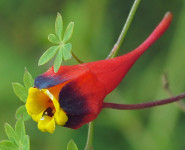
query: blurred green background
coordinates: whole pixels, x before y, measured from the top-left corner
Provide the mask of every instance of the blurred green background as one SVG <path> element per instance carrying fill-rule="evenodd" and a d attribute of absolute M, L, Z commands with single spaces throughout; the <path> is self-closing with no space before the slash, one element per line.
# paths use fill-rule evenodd
<path fill-rule="evenodd" d="M 42 67 L 37 66 L 38 60 L 42 53 L 51 45 L 47 39 L 47 35 L 54 32 L 54 24 L 57 12 L 62 14 L 65 27 L 70 20 L 75 22 L 74 34 L 71 40 L 74 53 L 82 60 L 86 62 L 103 59 L 107 56 L 117 39 L 128 14 L 134 0 L 54 0 L 50 1 L 42 0 L 35 1 L 31 0 L 0 0 L 0 139 L 7 139 L 4 129 L 4 123 L 7 122 L 14 126 L 16 120 L 14 115 L 17 108 L 22 104 L 14 94 L 11 85 L 12 82 L 18 82 L 22 83 L 22 79 L 25 66 L 34 77 L 45 71 L 51 64 L 46 65 Z M 118 88 L 107 97 L 105 101 L 120 103 L 139 103 L 168 97 L 162 86 L 161 77 L 164 72 L 168 72 L 169 78 L 170 86 L 175 95 L 185 91 L 185 0 L 180 0 L 176 1 L 172 0 L 142 0 L 120 51 L 119 55 L 129 52 L 138 46 L 152 31 L 162 18 L 166 11 L 171 11 L 174 16 L 173 22 L 167 31 L 138 61 L 133 67 Z M 107 109 L 102 111 L 99 116 L 95 121 L 94 141 L 94 150 L 181 150 L 185 150 L 185 114 L 174 103 L 169 105 L 143 110 L 122 111 Z M 34 121 L 30 120 L 26 123 L 26 130 L 31 140 L 31 150 L 65 150 L 68 142 L 71 138 L 74 139 L 80 150 L 84 149 L 87 133 L 87 124 L 77 130 L 73 130 L 58 126 L 53 134 L 39 132 L 37 125 Z M 71 65 L 77 63 L 73 60 L 66 63 Z"/>

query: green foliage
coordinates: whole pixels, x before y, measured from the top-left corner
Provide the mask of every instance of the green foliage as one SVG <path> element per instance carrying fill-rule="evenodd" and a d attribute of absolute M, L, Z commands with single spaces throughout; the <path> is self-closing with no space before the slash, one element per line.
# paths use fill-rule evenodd
<path fill-rule="evenodd" d="M 32 88 L 34 84 L 34 81 L 31 75 L 27 70 L 26 68 L 24 74 L 23 78 L 24 86 L 19 83 L 12 83 L 13 88 L 14 92 L 19 99 L 23 102 L 26 103 L 26 101 L 28 94 L 28 90 L 31 86 Z"/>
<path fill-rule="evenodd" d="M 66 43 L 71 37 L 73 32 L 74 24 L 74 22 L 70 22 L 67 27 L 65 31 L 64 36 L 62 36 L 63 30 L 63 24 L 62 17 L 59 12 L 57 15 L 55 23 L 55 34 L 50 34 L 48 35 L 48 39 L 51 43 L 56 44 L 58 45 L 54 46 L 53 46 L 46 50 L 40 58 L 38 63 L 39 67 L 41 65 L 43 65 L 49 61 L 56 55 L 56 57 L 54 63 L 54 71 L 57 72 L 62 63 L 63 60 L 67 60 L 71 58 L 72 56 L 71 51 L 72 47 L 71 43 Z"/>
<path fill-rule="evenodd" d="M 62 56 L 63 47 L 60 47 L 60 48 L 56 56 L 56 58 L 54 62 L 54 71 L 57 72 L 62 62 L 62 60 L 63 54 Z"/>
<path fill-rule="evenodd" d="M 27 98 L 27 91 L 24 86 L 18 83 L 12 83 L 13 88 L 14 92 L 19 99 L 23 102 L 25 103 Z"/>
<path fill-rule="evenodd" d="M 57 13 L 57 17 L 55 23 L 55 32 L 60 41 L 62 40 L 63 24 L 63 22 L 62 17 L 60 13 Z"/>
<path fill-rule="evenodd" d="M 63 47 L 63 52 L 64 60 L 70 59 L 71 57 L 71 51 L 72 47 L 71 43 L 67 43 L 69 44 L 65 44 Z M 69 54 L 69 52 L 70 52 L 70 53 Z"/>
<path fill-rule="evenodd" d="M 7 122 L 5 125 L 5 131 L 7 136 L 9 140 L 4 140 L 0 141 L 0 150 L 29 150 L 30 148 L 30 144 L 29 137 L 30 136 L 26 135 L 24 121 L 25 121 L 31 118 L 27 113 L 25 105 L 23 105 L 19 107 L 16 112 L 15 117 L 17 120 L 15 127 L 15 131 Z M 23 78 L 24 86 L 19 83 L 14 83 L 12 84 L 14 92 L 19 99 L 23 102 L 26 103 L 26 101 L 28 94 L 28 89 L 34 85 L 34 81 L 31 75 L 27 70 L 25 67 L 25 70 Z"/>
<path fill-rule="evenodd" d="M 43 55 L 40 57 L 38 65 L 42 65 L 46 63 L 52 59 L 55 55 L 60 47 L 61 46 L 56 45 L 58 46 L 53 46 L 49 48 L 49 49 L 45 51 Z"/>
<path fill-rule="evenodd" d="M 78 148 L 74 141 L 72 140 L 71 139 L 68 143 L 67 148 L 67 150 L 78 150 Z"/>
<path fill-rule="evenodd" d="M 24 141 L 25 129 L 24 122 L 22 118 L 18 120 L 15 125 L 15 132 L 18 138 L 18 143 L 22 143 L 20 142 Z"/>
<path fill-rule="evenodd" d="M 16 111 L 15 116 L 16 120 L 17 119 L 23 118 L 24 121 L 29 120 L 31 117 L 28 115 L 25 105 L 20 106 Z"/>
<path fill-rule="evenodd" d="M 25 127 L 23 118 L 19 118 L 21 119 L 17 120 L 15 127 L 15 131 L 7 122 L 5 125 L 5 131 L 7 136 L 9 140 L 4 140 L 0 142 L 0 149 L 5 150 L 29 150 L 30 148 L 29 140 L 29 136 L 27 135 L 26 135 L 25 131 Z"/>
<path fill-rule="evenodd" d="M 74 22 L 70 22 L 67 27 L 64 34 L 63 42 L 65 43 L 71 38 L 73 31 L 74 26 Z"/>
<path fill-rule="evenodd" d="M 29 88 L 34 86 L 34 81 L 31 75 L 25 67 L 24 77 L 23 75 L 23 81 L 26 88 L 28 91 Z"/>
<path fill-rule="evenodd" d="M 3 150 L 19 150 L 18 146 L 15 145 L 12 141 L 8 140 L 4 140 L 0 142 L 0 149 Z"/>
<path fill-rule="evenodd" d="M 26 103 L 27 98 L 28 94 L 28 90 L 31 86 L 32 88 L 34 84 L 34 81 L 31 75 L 27 70 L 25 67 L 25 70 L 23 78 L 24 86 L 19 83 L 14 83 L 12 84 L 14 92 L 19 99 L 23 102 Z M 31 118 L 27 113 L 27 111 L 25 105 L 20 106 L 16 111 L 15 116 L 16 119 L 21 119 L 21 118 L 25 121 L 30 119 Z"/>
<path fill-rule="evenodd" d="M 0 142 L 0 149 L 5 150 L 29 150 L 30 148 L 29 136 L 25 134 L 25 128 L 24 121 L 29 119 L 31 118 L 27 113 L 25 105 L 23 105 L 18 108 L 15 115 L 15 118 L 18 119 L 15 126 L 15 131 L 7 122 L 5 125 L 5 131 L 7 136 L 9 140 L 4 140 Z M 33 87 L 34 83 L 34 81 L 31 75 L 27 70 L 25 67 L 25 70 L 23 78 L 24 86 L 19 83 L 14 83 L 12 84 L 14 92 L 19 99 L 23 102 L 26 103 L 27 95 L 28 97 L 28 92 L 27 92 L 30 87 Z"/>
<path fill-rule="evenodd" d="M 51 43 L 56 44 L 60 44 L 60 41 L 55 34 L 49 34 L 48 37 L 48 39 Z"/>
<path fill-rule="evenodd" d="M 4 124 L 6 134 L 10 141 L 15 142 L 17 145 L 18 143 L 18 138 L 13 128 L 7 123 L 5 123 L 5 126 Z"/>

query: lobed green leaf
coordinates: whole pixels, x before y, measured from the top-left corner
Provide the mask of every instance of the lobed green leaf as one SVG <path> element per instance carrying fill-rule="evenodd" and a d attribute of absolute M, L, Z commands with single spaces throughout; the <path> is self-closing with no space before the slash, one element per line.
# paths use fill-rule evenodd
<path fill-rule="evenodd" d="M 7 123 L 5 123 L 5 126 L 4 124 L 6 134 L 8 137 L 10 141 L 15 142 L 18 146 L 18 141 L 17 136 L 13 128 Z"/>
<path fill-rule="evenodd" d="M 59 69 L 62 63 L 62 59 L 63 55 L 62 56 L 63 51 L 62 53 L 63 46 L 61 47 L 60 48 L 55 59 L 54 64 L 54 72 L 57 72 Z"/>
<path fill-rule="evenodd" d="M 29 150 L 30 148 L 30 140 L 28 135 L 24 136 L 23 146 L 23 150 Z"/>
<path fill-rule="evenodd" d="M 64 45 L 63 50 L 63 59 L 66 60 L 70 59 L 72 56 L 71 51 L 72 47 L 71 43 L 68 43 Z"/>
<path fill-rule="evenodd" d="M 21 118 L 25 121 L 30 119 L 32 118 L 28 115 L 25 105 L 23 105 L 19 107 L 16 111 L 15 118 L 17 119 L 21 119 Z"/>
<path fill-rule="evenodd" d="M 24 122 L 22 117 L 21 119 L 19 119 L 16 123 L 15 128 L 15 132 L 18 137 L 19 145 L 21 145 L 23 143 L 25 135 L 25 127 Z"/>
<path fill-rule="evenodd" d="M 54 57 L 58 50 L 60 46 L 59 45 L 57 46 L 53 46 L 46 50 L 42 56 L 40 57 L 38 65 L 40 65 L 38 66 L 42 65 L 46 63 Z"/>
<path fill-rule="evenodd" d="M 0 141 L 0 150 L 19 150 L 17 146 L 11 141 L 7 140 L 2 140 L 4 141 Z"/>
<path fill-rule="evenodd" d="M 77 146 L 73 140 L 71 140 L 68 142 L 67 149 L 68 150 L 78 150 Z"/>
<path fill-rule="evenodd" d="M 49 34 L 48 37 L 48 39 L 51 43 L 56 44 L 60 44 L 60 41 L 55 34 Z"/>
<path fill-rule="evenodd" d="M 19 98 L 22 102 L 26 103 L 27 95 L 28 95 L 27 91 L 24 86 L 18 83 L 12 83 L 13 88 L 14 92 L 15 93 L 18 98 L 19 96 Z"/>
<path fill-rule="evenodd" d="M 25 70 L 23 80 L 25 86 L 27 90 L 31 87 L 35 86 L 34 85 L 34 81 L 31 75 L 27 70 L 25 67 Z"/>
<path fill-rule="evenodd" d="M 57 15 L 55 23 L 55 32 L 60 41 L 61 41 L 62 37 L 63 25 L 62 17 L 60 13 L 57 13 Z"/>
<path fill-rule="evenodd" d="M 67 27 L 64 34 L 63 42 L 66 43 L 71 37 L 73 32 L 74 26 L 74 22 L 70 22 Z"/>

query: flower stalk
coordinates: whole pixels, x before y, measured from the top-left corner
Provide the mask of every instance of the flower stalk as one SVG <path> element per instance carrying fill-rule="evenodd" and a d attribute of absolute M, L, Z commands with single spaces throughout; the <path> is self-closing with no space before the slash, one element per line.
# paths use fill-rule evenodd
<path fill-rule="evenodd" d="M 95 123 L 91 122 L 89 123 L 88 132 L 87 142 L 86 145 L 85 150 L 93 150 L 92 144 L 93 138 L 94 124 Z"/>
<path fill-rule="evenodd" d="M 114 109 L 127 110 L 131 110 L 142 109 L 154 107 L 166 104 L 175 102 L 183 99 L 184 97 L 185 99 L 185 92 L 181 94 L 180 95 L 171 97 L 167 99 L 159 100 L 151 102 L 142 103 L 138 104 L 119 104 L 104 102 L 103 104 L 103 108 L 110 108 Z"/>
<path fill-rule="evenodd" d="M 122 44 L 124 40 L 128 30 L 131 24 L 134 17 L 136 11 L 139 5 L 141 0 L 135 0 L 129 14 L 125 24 L 124 25 L 120 35 L 116 43 L 108 56 L 107 59 L 114 58 L 117 54 L 120 48 L 120 47 Z"/>
<path fill-rule="evenodd" d="M 72 55 L 75 60 L 80 64 L 85 63 L 79 59 L 74 53 L 75 52 L 71 52 Z"/>

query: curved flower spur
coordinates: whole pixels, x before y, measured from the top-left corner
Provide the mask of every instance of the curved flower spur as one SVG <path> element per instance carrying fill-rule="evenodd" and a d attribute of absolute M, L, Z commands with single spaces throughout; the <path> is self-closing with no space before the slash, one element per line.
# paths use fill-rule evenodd
<path fill-rule="evenodd" d="M 29 89 L 29 94 L 27 99 L 26 106 L 28 114 L 32 117 L 34 121 L 38 122 L 38 127 L 41 131 L 48 132 L 52 133 L 55 129 L 55 124 L 71 128 L 76 129 L 89 122 L 93 121 L 98 115 L 102 109 L 104 104 L 103 101 L 107 94 L 116 88 L 132 66 L 141 55 L 163 34 L 169 26 L 171 22 L 172 18 L 172 14 L 168 12 L 159 24 L 146 40 L 139 46 L 134 50 L 124 55 L 111 59 L 102 60 L 94 62 L 85 63 L 77 65 L 71 66 L 61 66 L 56 74 L 52 66 L 48 71 L 37 77 L 36 76 L 34 87 Z"/>

